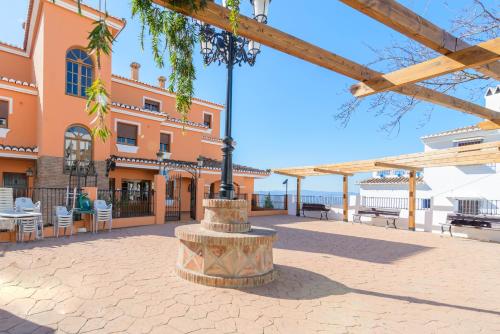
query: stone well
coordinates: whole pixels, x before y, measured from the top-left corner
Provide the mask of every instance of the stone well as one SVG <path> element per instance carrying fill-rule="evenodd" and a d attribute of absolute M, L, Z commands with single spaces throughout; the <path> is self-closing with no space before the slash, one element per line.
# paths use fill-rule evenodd
<path fill-rule="evenodd" d="M 175 233 L 180 242 L 176 272 L 182 278 L 197 283 L 211 286 L 224 287 L 250 287 L 259 286 L 273 281 L 277 276 L 273 263 L 273 244 L 276 239 L 276 232 L 271 229 L 250 226 L 248 219 L 247 200 L 240 200 L 204 199 L 203 204 L 205 211 L 205 218 L 200 224 L 183 226 L 176 228 Z"/>

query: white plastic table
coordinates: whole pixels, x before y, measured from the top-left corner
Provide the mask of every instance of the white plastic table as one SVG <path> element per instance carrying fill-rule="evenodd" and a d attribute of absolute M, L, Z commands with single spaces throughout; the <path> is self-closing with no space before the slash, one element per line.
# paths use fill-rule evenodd
<path fill-rule="evenodd" d="M 37 217 L 41 217 L 42 215 L 41 213 L 35 212 L 31 212 L 10 210 L 8 211 L 4 211 L 0 212 L 0 217 L 3 218 L 9 218 L 13 219 L 15 224 L 17 225 L 19 219 L 24 218 Z M 37 232 L 37 234 L 37 239 L 39 236 Z"/>

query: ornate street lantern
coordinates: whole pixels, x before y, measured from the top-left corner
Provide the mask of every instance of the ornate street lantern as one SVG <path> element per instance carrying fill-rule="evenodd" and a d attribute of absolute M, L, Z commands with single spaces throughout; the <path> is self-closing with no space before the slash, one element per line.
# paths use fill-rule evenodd
<path fill-rule="evenodd" d="M 224 136 L 222 149 L 223 155 L 223 162 L 222 166 L 220 198 L 225 199 L 233 199 L 234 191 L 232 168 L 232 154 L 235 144 L 231 136 L 232 102 L 232 92 L 233 70 L 234 65 L 241 65 L 245 63 L 253 66 L 260 51 L 261 47 L 260 43 L 252 41 L 240 36 L 236 36 L 231 32 L 223 30 L 218 32 L 211 26 L 200 21 L 196 20 L 200 36 L 201 52 L 205 64 L 208 65 L 212 63 L 222 64 L 226 64 L 228 69 L 227 76 L 226 115 L 225 138 Z M 259 22 L 266 24 L 270 0 L 250 0 L 254 10 L 254 19 Z M 227 7 L 227 0 L 222 0 L 223 7 Z"/>
<path fill-rule="evenodd" d="M 261 23 L 267 24 L 267 19 L 268 15 L 269 7 L 271 0 L 250 0 L 251 4 L 253 5 L 254 11 L 254 19 Z"/>
<path fill-rule="evenodd" d="M 156 154 L 159 165 L 159 174 L 164 176 L 167 181 L 169 176 L 168 172 L 169 172 L 167 167 L 165 164 L 165 160 L 164 152 L 160 151 L 159 150 Z"/>

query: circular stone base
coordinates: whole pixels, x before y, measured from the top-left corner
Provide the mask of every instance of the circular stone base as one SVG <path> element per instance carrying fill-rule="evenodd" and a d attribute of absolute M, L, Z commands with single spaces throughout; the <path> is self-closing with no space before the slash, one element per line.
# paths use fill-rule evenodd
<path fill-rule="evenodd" d="M 208 286 L 216 287 L 235 288 L 248 288 L 261 286 L 269 283 L 275 280 L 278 276 L 278 271 L 274 269 L 267 273 L 262 275 L 249 277 L 233 278 L 210 276 L 192 272 L 186 270 L 182 268 L 176 267 L 176 274 L 181 278 L 191 282 Z"/>
<path fill-rule="evenodd" d="M 226 233 L 208 230 L 204 229 L 201 225 L 187 225 L 176 228 L 175 233 L 180 242 L 176 272 L 182 278 L 195 283 L 220 287 L 253 287 L 269 283 L 277 277 L 277 273 L 274 269 L 273 264 L 272 246 L 276 238 L 276 232 L 271 229 L 256 227 L 245 233 Z"/>

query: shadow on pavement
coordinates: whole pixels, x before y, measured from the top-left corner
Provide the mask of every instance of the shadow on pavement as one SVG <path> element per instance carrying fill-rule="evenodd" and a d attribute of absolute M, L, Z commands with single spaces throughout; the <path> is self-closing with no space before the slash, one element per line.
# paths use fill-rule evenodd
<path fill-rule="evenodd" d="M 51 328 L 45 326 L 41 326 L 28 320 L 19 317 L 9 312 L 0 309 L 0 333 L 23 333 L 44 334 L 48 334 L 55 333 L 55 330 Z"/>
<path fill-rule="evenodd" d="M 322 232 L 285 226 L 283 220 L 266 217 L 267 219 L 262 224 L 257 220 L 258 225 L 274 229 L 278 232 L 278 239 L 274 246 L 275 248 L 306 252 L 325 254 L 374 263 L 383 264 L 389 264 L 398 260 L 424 252 L 433 249 L 431 247 L 399 242 L 370 238 L 338 234 L 331 232 Z M 292 216 L 286 225 L 317 220 L 313 218 L 297 218 Z"/>
<path fill-rule="evenodd" d="M 445 307 L 469 311 L 492 314 L 500 316 L 500 312 L 492 310 L 483 309 L 470 306 L 457 305 L 407 296 L 396 295 L 361 289 L 351 288 L 341 283 L 334 281 L 323 275 L 310 271 L 299 268 L 281 265 L 274 265 L 279 273 L 279 278 L 275 281 L 265 286 L 247 289 L 243 289 L 245 292 L 262 296 L 273 298 L 289 300 L 312 300 L 330 296 L 350 294 L 357 294 L 418 304 L 440 307 Z"/>

